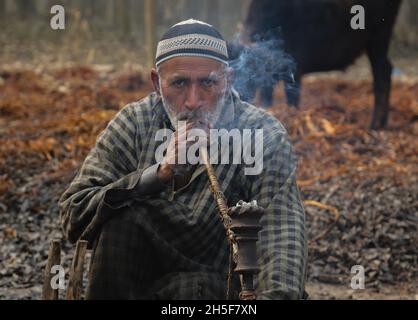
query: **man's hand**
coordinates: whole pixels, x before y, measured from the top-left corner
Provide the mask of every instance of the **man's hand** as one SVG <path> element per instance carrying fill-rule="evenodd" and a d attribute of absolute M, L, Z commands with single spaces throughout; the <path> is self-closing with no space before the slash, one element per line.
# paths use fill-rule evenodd
<path fill-rule="evenodd" d="M 168 146 L 166 154 L 158 170 L 158 176 L 163 183 L 168 183 L 176 176 L 184 176 L 192 170 L 193 166 L 188 160 L 186 155 L 186 164 L 178 164 L 179 152 L 184 152 L 187 156 L 187 151 L 190 146 L 196 143 L 196 141 L 189 141 L 187 139 L 191 129 L 198 129 L 202 130 L 206 133 L 205 137 L 200 137 L 198 140 L 200 145 L 207 147 L 207 142 L 209 139 L 209 132 L 210 126 L 207 122 L 200 120 L 191 120 L 186 122 L 185 130 L 180 130 L 175 132 Z M 184 147 L 185 145 L 185 150 L 181 150 L 180 141 Z"/>

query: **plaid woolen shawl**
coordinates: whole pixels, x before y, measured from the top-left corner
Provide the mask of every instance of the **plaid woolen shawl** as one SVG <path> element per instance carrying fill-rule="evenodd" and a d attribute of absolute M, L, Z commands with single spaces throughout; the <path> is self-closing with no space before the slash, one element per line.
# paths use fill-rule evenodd
<path fill-rule="evenodd" d="M 89 153 L 75 178 L 59 200 L 61 223 L 65 234 L 72 243 L 81 238 L 91 242 L 96 238 L 102 224 L 125 208 L 138 208 L 138 220 L 144 233 L 165 253 L 168 262 L 191 269 L 222 273 L 226 275 L 228 271 L 228 245 L 203 165 L 197 168 L 187 186 L 175 192 L 169 189 L 155 195 L 141 196 L 133 191 L 144 170 L 156 163 L 155 152 L 161 142 L 156 142 L 155 135 L 160 128 L 170 128 L 170 123 L 159 98 L 154 92 L 141 101 L 132 103 L 123 108 L 110 122 L 104 131 L 100 134 L 94 147 Z M 263 171 L 260 175 L 248 176 L 244 175 L 244 165 L 213 165 L 230 207 L 234 206 L 240 199 L 246 201 L 256 200 L 266 210 L 261 222 L 263 229 L 259 232 L 258 250 L 260 271 L 256 284 L 259 297 L 263 299 L 301 299 L 304 291 L 307 254 L 305 226 L 305 214 L 296 182 L 297 161 L 285 129 L 276 119 L 264 111 L 240 100 L 236 93 L 231 91 L 231 97 L 225 105 L 219 126 L 228 129 L 264 129 Z"/>

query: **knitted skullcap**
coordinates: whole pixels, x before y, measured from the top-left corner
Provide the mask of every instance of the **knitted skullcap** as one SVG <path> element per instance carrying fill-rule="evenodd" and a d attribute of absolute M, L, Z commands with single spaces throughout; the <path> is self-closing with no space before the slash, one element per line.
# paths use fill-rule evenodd
<path fill-rule="evenodd" d="M 212 58 L 225 64 L 228 64 L 228 55 L 226 42 L 220 33 L 211 25 L 194 19 L 189 19 L 173 25 L 164 35 L 158 44 L 156 56 L 156 66 L 169 59 L 180 56 L 196 56 Z"/>

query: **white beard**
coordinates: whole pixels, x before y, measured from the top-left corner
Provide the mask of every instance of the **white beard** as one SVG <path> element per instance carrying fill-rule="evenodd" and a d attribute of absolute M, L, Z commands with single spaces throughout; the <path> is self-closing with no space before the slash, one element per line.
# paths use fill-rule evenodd
<path fill-rule="evenodd" d="M 205 113 L 206 120 L 210 123 L 211 126 L 214 126 L 218 121 L 224 105 L 225 103 L 227 90 L 225 90 L 222 96 L 218 101 L 216 104 L 215 110 L 213 112 L 209 113 Z M 175 111 L 173 107 L 168 103 L 162 94 L 161 93 L 161 98 L 163 106 L 168 116 L 171 123 L 171 124 L 175 130 L 178 130 L 178 117 L 179 113 Z M 161 84 L 160 87 L 160 92 L 162 92 L 161 88 Z"/>

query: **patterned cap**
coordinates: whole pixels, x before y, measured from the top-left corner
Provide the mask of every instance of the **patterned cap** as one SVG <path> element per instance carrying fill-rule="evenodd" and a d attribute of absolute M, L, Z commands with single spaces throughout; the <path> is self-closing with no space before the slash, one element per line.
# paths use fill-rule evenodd
<path fill-rule="evenodd" d="M 228 65 L 228 54 L 226 42 L 220 33 L 212 26 L 204 22 L 192 19 L 190 19 L 174 25 L 166 32 L 158 44 L 156 56 L 156 66 L 158 67 L 162 62 L 175 57 L 182 56 L 198 56 L 211 58 Z"/>

